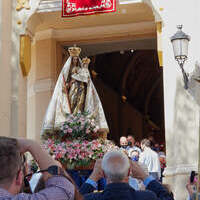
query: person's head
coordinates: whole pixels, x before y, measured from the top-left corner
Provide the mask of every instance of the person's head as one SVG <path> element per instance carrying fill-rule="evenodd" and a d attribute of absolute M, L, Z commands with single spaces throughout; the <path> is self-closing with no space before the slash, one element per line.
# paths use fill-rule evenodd
<path fill-rule="evenodd" d="M 128 182 L 129 171 L 130 167 L 130 163 L 128 158 L 126 154 L 120 151 L 112 151 L 105 154 L 102 161 L 102 169 L 104 173 L 104 175 L 108 183 L 127 182 Z"/>
<path fill-rule="evenodd" d="M 128 135 L 127 137 L 128 145 L 132 147 L 135 145 L 135 140 L 133 136 L 132 135 Z"/>
<path fill-rule="evenodd" d="M 154 137 L 151 133 L 148 137 L 148 139 L 150 142 L 151 147 L 154 147 L 155 141 Z"/>
<path fill-rule="evenodd" d="M 88 64 L 86 63 L 85 62 L 82 66 L 84 67 L 82 68 L 88 68 Z"/>
<path fill-rule="evenodd" d="M 121 137 L 120 138 L 120 146 L 124 148 L 126 148 L 128 144 L 127 138 L 123 136 Z"/>
<path fill-rule="evenodd" d="M 77 56 L 73 56 L 75 57 L 72 57 L 72 66 L 78 66 L 79 62 L 79 58 Z"/>
<path fill-rule="evenodd" d="M 163 151 L 164 153 L 165 149 L 165 145 L 163 143 L 161 144 L 160 145 L 160 151 Z"/>
<path fill-rule="evenodd" d="M 141 142 L 137 141 L 135 142 L 135 146 L 139 147 L 140 149 L 140 143 Z"/>
<path fill-rule="evenodd" d="M 0 183 L 0 187 L 5 189 L 7 190 L 12 194 L 16 194 L 20 192 L 21 188 L 22 188 L 24 175 L 23 174 L 23 169 L 22 165 L 23 165 L 22 157 L 20 154 L 19 148 L 16 139 L 8 138 L 4 137 L 0 137 Z"/>
<path fill-rule="evenodd" d="M 155 143 L 154 148 L 155 151 L 158 152 L 160 151 L 160 145 L 157 143 Z"/>
<path fill-rule="evenodd" d="M 91 62 L 90 58 L 89 58 L 86 57 L 82 59 L 83 68 L 88 68 L 90 62 Z"/>
<path fill-rule="evenodd" d="M 145 147 L 151 147 L 151 143 L 150 140 L 146 139 L 143 139 L 141 142 L 141 148 L 143 151 Z"/>

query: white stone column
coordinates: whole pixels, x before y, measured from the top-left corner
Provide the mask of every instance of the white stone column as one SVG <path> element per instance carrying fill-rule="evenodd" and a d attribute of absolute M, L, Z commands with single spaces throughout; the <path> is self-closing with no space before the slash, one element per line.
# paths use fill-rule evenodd
<path fill-rule="evenodd" d="M 2 1 L 0 1 L 0 14 L 1 12 L 0 17 L 0 61 L 1 59 L 1 54 L 2 50 L 1 52 L 2 44 Z"/>
<path fill-rule="evenodd" d="M 32 66 L 31 71 L 28 77 L 28 110 L 27 131 L 28 137 L 34 139 L 38 141 L 40 140 L 40 136 L 42 125 L 43 120 L 50 100 L 53 92 L 55 79 L 56 75 L 56 41 L 52 38 L 40 40 L 41 39 L 33 38 L 36 40 L 32 46 Z"/>
<path fill-rule="evenodd" d="M 0 104 L 0 135 L 12 136 L 16 137 L 21 136 L 26 136 L 26 78 L 22 77 L 19 61 L 20 38 L 21 30 L 23 34 L 23 30 L 24 28 L 18 24 L 19 17 L 16 8 L 16 1 L 8 0 L 1 0 L 1 10 L 0 14 L 1 18 L 1 36 L 0 40 L 1 44 L 0 49 L 1 53 L 0 66 L 0 89 L 1 93 Z"/>
<path fill-rule="evenodd" d="M 11 13 L 12 3 L 11 5 L 11 0 L 1 0 L 0 4 L 1 6 L 0 17 L 1 21 L 0 26 L 1 28 L 0 33 L 1 31 L 0 38 L 0 68 L 0 91 L 1 95 L 0 102 L 0 135 L 8 136 L 11 135 L 11 67 L 10 63 L 11 47 L 11 17 L 12 17 Z"/>
<path fill-rule="evenodd" d="M 174 58 L 170 37 L 177 31 L 176 26 L 179 24 L 183 24 L 183 31 L 190 35 L 192 39 L 189 45 L 188 61 L 184 65 L 186 71 L 189 72 L 194 65 L 197 55 L 198 49 L 196 45 L 198 41 L 196 33 L 200 33 L 196 25 L 196 14 L 198 11 L 195 5 L 195 0 L 189 1 L 191 2 L 178 0 L 172 2 L 168 1 L 163 3 L 164 9 L 162 13 L 163 21 L 164 25 L 163 30 L 163 58 L 164 66 L 163 70 L 164 76 L 164 92 L 165 114 L 165 130 L 167 162 L 167 167 L 165 171 L 165 176 L 164 182 L 169 183 L 172 187 L 176 200 L 180 200 L 187 199 L 187 193 L 186 186 L 191 170 L 197 170 L 198 152 L 199 122 L 199 107 L 188 91 L 184 89 L 183 77 L 180 68 Z"/>

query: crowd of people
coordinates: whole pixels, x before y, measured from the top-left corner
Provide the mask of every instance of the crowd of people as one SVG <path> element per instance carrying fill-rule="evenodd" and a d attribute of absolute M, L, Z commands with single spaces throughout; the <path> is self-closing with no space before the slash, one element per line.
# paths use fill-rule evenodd
<path fill-rule="evenodd" d="M 122 200 L 122 199 L 145 200 L 145 199 L 152 200 L 172 200 L 173 197 L 166 187 L 156 180 L 154 176 L 150 175 L 143 165 L 138 162 L 132 161 L 128 155 L 120 150 L 111 151 L 105 154 L 102 160 L 97 160 L 92 173 L 83 185 L 78 189 L 74 182 L 65 169 L 63 169 L 60 163 L 55 160 L 44 151 L 39 144 L 34 141 L 25 139 L 16 139 L 4 137 L 0 137 L 0 186 L 0 199 L 9 200 L 73 200 L 84 199 L 88 200 L 93 199 L 97 199 L 101 200 L 108 199 Z M 26 168 L 26 161 L 23 156 L 25 152 L 30 152 L 38 164 L 42 174 L 42 187 L 32 192 L 25 190 L 28 175 Z M 97 187 L 97 181 L 103 177 L 106 179 L 106 185 L 104 190 L 100 192 L 94 192 Z M 143 184 L 144 189 L 134 189 L 130 183 L 130 178 L 140 180 Z M 139 151 L 139 162 L 146 149 L 149 151 L 148 142 L 144 140 L 141 145 L 143 152 L 140 151 L 138 147 L 133 148 Z M 133 139 L 129 137 L 128 141 L 131 142 L 133 147 L 134 145 Z M 127 151 L 131 151 L 131 146 Z M 143 159 L 145 164 L 145 159 Z"/>
<path fill-rule="evenodd" d="M 128 137 L 122 136 L 120 139 L 120 146 L 123 151 L 127 154 L 130 159 L 146 166 L 148 170 L 148 173 L 155 177 L 158 180 L 162 181 L 162 173 L 165 167 L 166 167 L 165 163 L 166 163 L 165 157 L 164 146 L 163 144 L 155 143 L 155 142 L 152 136 L 147 139 L 143 139 L 140 143 L 135 141 L 135 138 L 131 135 L 126 136 Z"/>

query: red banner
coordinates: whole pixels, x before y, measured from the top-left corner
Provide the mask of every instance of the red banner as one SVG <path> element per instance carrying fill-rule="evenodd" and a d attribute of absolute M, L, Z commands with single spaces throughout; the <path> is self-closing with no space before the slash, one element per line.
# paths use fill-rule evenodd
<path fill-rule="evenodd" d="M 98 13 L 102 13 L 115 12 L 116 10 L 116 0 L 62 0 L 62 17 L 71 17 L 81 15 L 90 15 Z"/>

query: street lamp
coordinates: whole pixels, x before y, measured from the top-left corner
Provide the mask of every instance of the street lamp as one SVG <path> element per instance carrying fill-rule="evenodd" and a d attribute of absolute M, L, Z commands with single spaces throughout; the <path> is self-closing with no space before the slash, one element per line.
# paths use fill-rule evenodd
<path fill-rule="evenodd" d="M 188 89 L 188 76 L 185 71 L 183 67 L 184 64 L 188 57 L 188 45 L 190 40 L 190 36 L 186 35 L 182 30 L 183 25 L 179 25 L 177 26 L 178 30 L 170 39 L 173 46 L 174 55 L 175 59 L 178 63 L 182 71 L 184 83 L 184 88 L 187 89 Z"/>
<path fill-rule="evenodd" d="M 178 63 L 182 71 L 184 83 L 184 88 L 187 89 L 188 89 L 188 76 L 184 70 L 183 66 L 188 57 L 188 47 L 190 39 L 190 36 L 186 35 L 182 30 L 183 25 L 179 25 L 177 26 L 178 30 L 171 38 L 171 42 L 172 42 L 175 59 Z M 199 150 L 198 167 L 198 178 L 197 185 L 196 200 L 200 199 L 199 198 L 200 182 L 200 135 L 199 137 Z"/>

